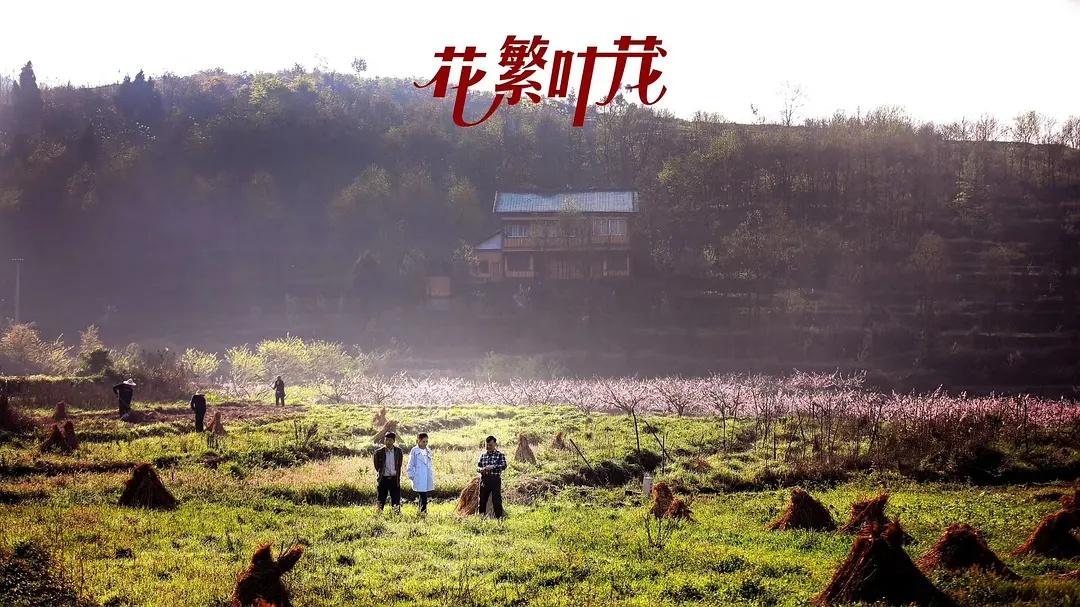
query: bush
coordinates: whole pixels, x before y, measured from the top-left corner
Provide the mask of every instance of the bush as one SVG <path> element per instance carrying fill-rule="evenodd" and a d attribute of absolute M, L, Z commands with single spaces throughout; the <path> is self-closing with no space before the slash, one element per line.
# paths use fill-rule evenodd
<path fill-rule="evenodd" d="M 10 374 L 39 374 L 62 375 L 69 374 L 75 370 L 75 361 L 71 355 L 71 348 L 63 343 L 61 337 L 52 342 L 44 341 L 32 323 L 11 324 L 0 336 L 0 369 Z"/>

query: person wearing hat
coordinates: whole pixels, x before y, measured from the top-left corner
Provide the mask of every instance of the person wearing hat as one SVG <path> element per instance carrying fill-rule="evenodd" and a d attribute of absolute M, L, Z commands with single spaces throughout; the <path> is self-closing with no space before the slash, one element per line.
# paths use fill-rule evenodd
<path fill-rule="evenodd" d="M 401 490 L 400 485 L 400 475 L 403 459 L 403 452 L 401 448 L 395 446 L 396 434 L 392 432 L 386 432 L 384 440 L 384 445 L 375 451 L 373 460 L 378 479 L 377 484 L 378 508 L 380 512 L 384 509 L 388 495 L 394 511 L 400 513 Z"/>
<path fill-rule="evenodd" d="M 113 387 L 113 391 L 118 397 L 118 402 L 119 414 L 122 416 L 130 412 L 133 399 L 134 388 L 136 384 L 134 380 L 129 378 Z"/>
<path fill-rule="evenodd" d="M 278 375 L 273 385 L 273 387 L 275 394 L 275 405 L 280 406 L 285 406 L 285 385 L 282 376 Z"/>
<path fill-rule="evenodd" d="M 485 441 L 486 451 L 478 458 L 477 471 L 480 475 L 479 497 L 478 510 L 477 514 L 482 515 L 489 514 L 501 519 L 504 515 L 501 492 L 501 473 L 507 469 L 507 461 L 504 454 L 497 449 L 497 439 L 493 436 L 488 436 Z M 492 512 L 487 514 L 486 509 L 489 495 L 492 503 Z"/>
<path fill-rule="evenodd" d="M 191 397 L 190 406 L 195 414 L 195 432 L 204 432 L 204 420 L 207 404 L 205 396 L 202 392 L 197 392 Z"/>

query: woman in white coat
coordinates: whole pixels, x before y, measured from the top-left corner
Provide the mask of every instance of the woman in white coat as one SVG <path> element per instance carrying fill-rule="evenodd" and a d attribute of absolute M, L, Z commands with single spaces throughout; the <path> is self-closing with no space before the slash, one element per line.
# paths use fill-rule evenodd
<path fill-rule="evenodd" d="M 420 432 L 417 437 L 417 445 L 410 450 L 407 474 L 411 481 L 414 490 L 418 496 L 420 513 L 426 513 L 429 493 L 434 490 L 434 477 L 432 457 L 432 453 L 428 446 L 428 435 Z"/>

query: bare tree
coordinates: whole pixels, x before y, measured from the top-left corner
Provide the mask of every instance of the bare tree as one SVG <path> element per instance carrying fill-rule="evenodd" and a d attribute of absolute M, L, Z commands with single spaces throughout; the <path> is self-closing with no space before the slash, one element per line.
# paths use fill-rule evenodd
<path fill-rule="evenodd" d="M 785 126 L 792 126 L 805 101 L 805 95 L 800 85 L 786 81 L 782 83 L 780 93 L 782 102 L 781 115 L 781 123 Z"/>

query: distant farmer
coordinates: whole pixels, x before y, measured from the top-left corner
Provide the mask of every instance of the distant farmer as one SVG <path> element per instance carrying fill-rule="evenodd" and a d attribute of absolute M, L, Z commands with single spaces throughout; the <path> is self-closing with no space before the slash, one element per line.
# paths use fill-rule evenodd
<path fill-rule="evenodd" d="M 403 458 L 403 450 L 395 446 L 396 434 L 392 432 L 387 432 L 384 439 L 384 446 L 376 450 L 374 454 L 374 466 L 378 477 L 377 488 L 378 504 L 379 512 L 383 511 L 388 495 L 391 500 L 392 506 L 395 512 L 400 512 L 400 500 L 401 496 L 400 483 L 400 474 Z"/>
<path fill-rule="evenodd" d="M 428 495 L 434 488 L 434 477 L 431 451 L 428 447 L 428 435 L 420 432 L 417 437 L 417 445 L 412 448 L 409 455 L 409 462 L 406 475 L 410 478 L 414 491 L 418 494 L 419 510 L 422 514 L 427 512 Z"/>
<path fill-rule="evenodd" d="M 486 451 L 480 456 L 477 467 L 480 479 L 478 514 L 482 515 L 487 514 L 486 510 L 487 502 L 490 496 L 492 502 L 493 516 L 500 518 L 504 517 L 501 492 L 501 472 L 507 468 L 506 456 L 497 449 L 497 439 L 493 436 L 488 436 L 485 441 Z"/>
<path fill-rule="evenodd" d="M 130 412 L 133 399 L 134 388 L 136 384 L 134 380 L 130 378 L 112 387 L 113 391 L 118 397 L 118 406 L 120 415 L 122 416 Z"/>
<path fill-rule="evenodd" d="M 191 397 L 190 406 L 195 415 L 195 432 L 204 432 L 204 418 L 207 405 L 205 396 L 202 392 L 197 392 Z"/>
<path fill-rule="evenodd" d="M 285 384 L 280 374 L 276 379 L 273 385 L 275 396 L 275 405 L 285 406 Z"/>

